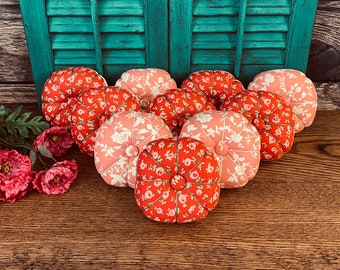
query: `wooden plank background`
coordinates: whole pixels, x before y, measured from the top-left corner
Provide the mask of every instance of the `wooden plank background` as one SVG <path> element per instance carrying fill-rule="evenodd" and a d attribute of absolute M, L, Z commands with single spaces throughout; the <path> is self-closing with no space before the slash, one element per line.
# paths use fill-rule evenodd
<path fill-rule="evenodd" d="M 319 101 L 319 109 L 340 109 L 340 42 L 339 38 L 340 34 L 340 0 L 319 0 L 314 29 L 313 40 L 311 45 L 309 65 L 308 66 L 307 75 L 315 82 L 318 89 Z M 0 91 L 8 93 L 8 100 L 5 102 L 16 103 L 16 96 L 27 96 L 27 103 L 31 103 L 35 98 L 33 80 L 23 27 L 19 4 L 19 0 L 0 0 L 0 71 Z"/>

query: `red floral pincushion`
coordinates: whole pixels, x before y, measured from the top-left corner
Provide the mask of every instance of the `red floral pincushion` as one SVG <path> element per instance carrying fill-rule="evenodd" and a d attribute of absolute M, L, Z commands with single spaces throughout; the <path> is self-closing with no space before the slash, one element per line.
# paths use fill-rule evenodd
<path fill-rule="evenodd" d="M 70 67 L 53 72 L 51 76 L 46 80 L 42 94 L 42 111 L 45 118 L 54 126 L 69 127 L 71 120 L 71 113 L 76 99 L 81 92 L 86 91 L 90 89 L 103 87 L 107 86 L 105 79 L 94 70 L 89 68 L 79 67 Z"/>
<path fill-rule="evenodd" d="M 140 155 L 137 164 L 137 177 L 135 189 L 135 197 L 138 205 L 146 216 L 152 220 L 171 223 L 181 223 L 197 221 L 206 216 L 218 203 L 220 191 L 219 174 L 218 162 L 212 152 L 207 149 L 204 143 L 191 138 L 177 138 L 171 137 L 150 142 L 145 149 Z"/>
<path fill-rule="evenodd" d="M 147 112 L 156 114 L 160 116 L 164 121 L 168 125 L 175 135 L 179 135 L 181 128 L 185 121 L 187 119 L 196 113 L 204 111 L 216 110 L 215 106 L 207 100 L 204 94 L 182 89 L 170 89 L 163 94 L 155 97 L 149 107 Z"/>
<path fill-rule="evenodd" d="M 221 110 L 226 111 L 230 110 L 240 113 L 244 116 L 256 127 L 260 134 L 261 140 L 261 160 L 275 160 L 283 156 L 284 153 L 289 151 L 292 147 L 295 133 L 294 130 L 295 123 L 294 118 L 294 114 L 291 106 L 286 103 L 283 98 L 273 93 L 262 91 L 255 92 L 257 91 L 246 90 L 235 96 L 221 105 Z"/>
<path fill-rule="evenodd" d="M 230 97 L 243 91 L 244 87 L 240 81 L 236 79 L 232 74 L 226 71 L 218 70 L 203 70 L 194 72 L 186 79 L 181 83 L 181 88 L 191 90 L 196 92 L 200 92 L 206 95 L 209 101 L 212 102 L 218 109 L 222 102 Z"/>
<path fill-rule="evenodd" d="M 102 123 L 109 118 L 116 112 L 129 111 L 140 111 L 140 106 L 138 100 L 130 91 L 114 86 L 110 86 L 97 89 L 92 89 L 82 92 L 78 97 L 73 106 L 71 128 L 72 136 L 82 152 L 89 155 L 93 155 L 96 132 Z"/>

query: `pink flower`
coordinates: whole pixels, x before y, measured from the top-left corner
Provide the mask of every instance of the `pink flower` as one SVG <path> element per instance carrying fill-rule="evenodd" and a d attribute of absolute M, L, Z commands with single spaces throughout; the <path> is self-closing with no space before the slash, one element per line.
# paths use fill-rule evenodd
<path fill-rule="evenodd" d="M 50 151 L 52 155 L 58 157 L 66 153 L 67 150 L 73 145 L 74 141 L 70 133 L 67 128 L 63 127 L 59 127 L 55 126 L 48 129 L 41 133 L 35 140 L 33 144 L 33 146 L 37 152 L 38 150 L 38 145 L 41 145 L 45 147 Z"/>
<path fill-rule="evenodd" d="M 33 181 L 33 187 L 42 193 L 51 194 L 60 194 L 65 193 L 69 189 L 71 185 L 75 180 L 77 176 L 78 172 L 78 168 L 77 164 L 75 160 L 66 160 L 59 162 L 55 163 L 51 168 L 45 171 L 41 171 L 37 173 L 35 178 Z"/>
<path fill-rule="evenodd" d="M 35 173 L 31 168 L 31 162 L 28 156 L 22 155 L 15 150 L 8 150 L 0 150 L 0 200 L 10 202 L 12 203 L 21 198 L 31 189 L 31 183 L 34 177 Z"/>

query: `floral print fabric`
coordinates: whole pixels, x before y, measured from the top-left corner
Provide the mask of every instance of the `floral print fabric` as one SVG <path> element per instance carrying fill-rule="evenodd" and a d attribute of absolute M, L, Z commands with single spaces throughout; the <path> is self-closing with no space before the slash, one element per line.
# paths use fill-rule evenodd
<path fill-rule="evenodd" d="M 223 101 L 240 92 L 244 90 L 242 83 L 238 80 L 230 73 L 226 71 L 218 70 L 203 70 L 194 72 L 186 79 L 181 83 L 181 88 L 194 91 L 203 93 L 207 97 L 209 102 L 211 102 L 218 108 Z"/>
<path fill-rule="evenodd" d="M 136 180 L 136 165 L 139 154 L 146 146 L 149 142 L 157 139 L 171 137 L 172 135 L 171 131 L 164 123 L 160 117 L 143 112 L 135 112 L 131 111 L 118 113 L 112 116 L 109 120 L 105 121 L 97 131 L 96 140 L 94 148 L 94 159 L 97 170 L 108 184 L 120 187 L 124 187 L 128 186 L 134 188 Z"/>
<path fill-rule="evenodd" d="M 163 93 L 167 91 L 168 89 L 177 88 L 177 84 L 167 71 L 161 69 L 155 68 L 147 68 L 145 69 L 132 69 L 127 71 L 122 74 L 120 79 L 116 82 L 116 86 L 124 88 L 131 91 L 138 97 L 142 110 L 146 110 L 149 106 L 152 100 L 155 96 Z"/>
<path fill-rule="evenodd" d="M 214 208 L 218 202 L 220 191 L 218 162 L 212 152 L 209 151 L 203 143 L 192 138 L 172 138 L 155 140 L 149 143 L 144 151 L 140 154 L 137 165 L 137 178 L 135 190 L 135 196 L 137 203 L 147 217 L 156 221 L 172 223 L 180 223 L 197 221 L 206 216 L 210 210 Z"/>
<path fill-rule="evenodd" d="M 232 111 L 210 111 L 196 114 L 187 120 L 183 126 L 180 137 L 190 137 L 201 141 L 214 153 L 219 165 L 219 171 L 221 184 L 221 188 L 236 188 L 241 187 L 248 183 L 256 174 L 258 170 L 260 162 L 260 153 L 261 143 L 259 134 L 255 127 L 244 117 L 240 114 Z"/>
<path fill-rule="evenodd" d="M 292 106 L 295 117 L 295 132 L 300 132 L 306 127 L 310 126 L 315 118 L 317 106 L 317 95 L 315 87 L 312 81 L 303 73 L 297 70 L 289 69 L 277 69 L 275 70 L 266 71 L 257 75 L 249 85 L 247 89 L 257 91 L 268 91 L 282 96 L 288 104 Z"/>
<path fill-rule="evenodd" d="M 215 106 L 207 100 L 207 98 L 203 94 L 190 91 L 182 89 L 170 89 L 165 93 L 154 98 L 147 112 L 152 113 L 159 115 L 170 128 L 173 131 L 174 135 L 179 135 L 181 128 L 185 121 L 185 120 L 196 113 L 204 111 L 215 110 Z"/>
<path fill-rule="evenodd" d="M 106 80 L 93 69 L 81 67 L 70 67 L 53 72 L 51 76 L 46 80 L 42 94 L 42 111 L 45 118 L 54 126 L 69 127 L 71 120 L 71 113 L 77 97 L 81 92 L 94 88 L 98 88 L 107 86 Z"/>
<path fill-rule="evenodd" d="M 234 111 L 240 113 L 248 119 L 257 129 L 261 138 L 261 160 L 275 160 L 283 156 L 283 154 L 291 149 L 295 135 L 294 128 L 295 125 L 294 116 L 291 106 L 285 103 L 283 98 L 273 93 L 262 91 L 254 91 L 248 90 L 242 92 L 231 99 L 223 103 L 221 106 L 221 111 Z"/>
<path fill-rule="evenodd" d="M 82 152 L 93 156 L 93 148 L 95 141 L 96 131 L 104 121 L 110 118 L 115 113 L 125 111 L 139 111 L 140 107 L 137 98 L 130 92 L 115 86 L 106 87 L 97 89 L 91 89 L 80 94 L 74 104 L 72 115 L 71 128 L 72 136 Z"/>

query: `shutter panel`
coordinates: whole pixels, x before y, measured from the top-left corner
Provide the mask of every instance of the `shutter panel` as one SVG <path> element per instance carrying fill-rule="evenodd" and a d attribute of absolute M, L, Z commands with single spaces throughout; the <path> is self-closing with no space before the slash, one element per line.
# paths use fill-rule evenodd
<path fill-rule="evenodd" d="M 107 79 L 109 83 L 113 83 L 125 70 L 133 68 L 158 67 L 168 69 L 168 13 L 167 0 L 160 0 L 156 1 L 148 0 L 35 0 L 28 1 L 21 0 L 21 6 L 30 53 L 31 61 L 36 67 L 33 71 L 39 101 L 44 82 L 51 73 L 55 70 L 71 66 L 83 66 L 95 69 Z M 45 51 L 48 57 L 41 58 L 40 50 Z M 39 39 L 44 40 L 43 44 L 38 44 Z M 32 55 L 31 50 L 35 50 L 37 52 Z M 43 73 L 38 71 L 43 69 Z"/>
<path fill-rule="evenodd" d="M 182 79 L 193 71 L 205 69 L 220 69 L 232 72 L 245 83 L 249 82 L 256 74 L 262 71 L 275 68 L 294 68 L 305 72 L 317 3 L 316 0 L 243 0 L 238 1 L 232 0 L 205 0 L 189 1 L 184 5 L 181 0 L 170 0 L 170 70 Z"/>

